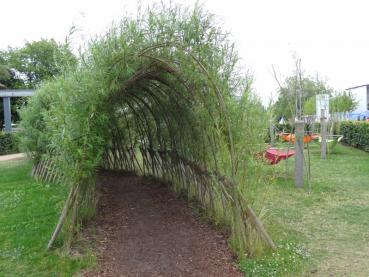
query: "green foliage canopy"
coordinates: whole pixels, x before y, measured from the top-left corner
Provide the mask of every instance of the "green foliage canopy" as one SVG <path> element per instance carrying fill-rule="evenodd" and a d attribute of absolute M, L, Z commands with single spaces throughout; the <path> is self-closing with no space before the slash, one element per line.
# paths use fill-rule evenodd
<path fill-rule="evenodd" d="M 279 88 L 278 95 L 278 99 L 274 105 L 274 109 L 276 117 L 279 118 L 283 117 L 286 118 L 294 118 L 296 113 L 296 106 L 295 102 L 297 97 L 296 93 L 299 88 L 301 88 L 302 97 L 301 98 L 302 100 L 303 114 L 308 115 L 315 114 L 311 112 L 313 111 L 315 104 L 311 98 L 318 94 L 326 93 L 332 95 L 333 89 L 326 85 L 323 81 L 309 77 L 302 78 L 302 81 L 298 80 L 295 76 L 291 76 L 286 78 L 283 85 Z"/>
<path fill-rule="evenodd" d="M 330 99 L 330 109 L 332 113 L 337 112 L 342 113 L 349 112 L 354 110 L 358 104 L 356 100 L 350 94 L 345 91 L 343 92 L 338 92 L 335 96 Z"/>
<path fill-rule="evenodd" d="M 36 88 L 44 81 L 52 79 L 59 75 L 69 67 L 74 68 L 77 66 L 77 59 L 71 50 L 68 40 L 63 43 L 58 43 L 52 39 L 49 40 L 43 39 L 39 41 L 27 42 L 22 48 L 13 48 L 9 47 L 7 51 L 0 51 L 0 83 L 9 89 L 28 88 Z M 15 122 L 19 119 L 17 111 L 23 103 L 25 99 L 12 99 L 12 116 Z M 0 102 L 0 126 L 3 126 L 3 106 Z"/>
<path fill-rule="evenodd" d="M 316 113 L 316 98 L 317 97 L 313 96 L 309 98 L 305 101 L 303 108 L 304 112 L 305 115 L 315 115 Z"/>
<path fill-rule="evenodd" d="M 64 68 L 70 66 L 75 67 L 77 62 L 76 58 L 69 48 L 69 44 L 58 44 L 54 39 L 43 39 L 39 41 L 28 42 L 21 48 L 10 48 L 6 51 L 0 52 L 0 70 L 0 81 L 10 88 L 24 87 L 35 88 L 43 81 L 58 76 L 62 72 Z"/>
<path fill-rule="evenodd" d="M 353 97 L 348 93 L 344 91 L 345 92 L 338 92 L 334 93 L 334 96 L 330 98 L 329 103 L 330 113 L 344 113 L 349 112 L 354 110 L 357 105 L 357 103 Z M 317 97 L 313 96 L 311 97 L 305 101 L 304 106 L 304 113 L 307 115 L 314 115 L 316 112 L 316 98 Z"/>

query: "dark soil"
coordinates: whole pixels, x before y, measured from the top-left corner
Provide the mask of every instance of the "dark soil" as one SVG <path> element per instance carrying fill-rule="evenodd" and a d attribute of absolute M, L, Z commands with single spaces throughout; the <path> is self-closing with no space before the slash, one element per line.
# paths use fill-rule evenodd
<path fill-rule="evenodd" d="M 99 265 L 97 271 L 86 273 L 85 276 L 243 276 L 236 268 L 233 257 L 227 246 L 227 237 L 219 231 L 200 220 L 188 206 L 186 201 L 178 198 L 163 185 L 155 181 L 151 181 L 145 178 L 121 173 L 103 172 L 101 178 L 101 194 L 97 218 L 85 231 L 84 236 L 95 242 Z"/>

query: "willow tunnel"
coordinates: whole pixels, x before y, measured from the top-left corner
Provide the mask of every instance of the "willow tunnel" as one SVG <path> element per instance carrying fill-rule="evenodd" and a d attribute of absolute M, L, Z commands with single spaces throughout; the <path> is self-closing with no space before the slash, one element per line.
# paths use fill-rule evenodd
<path fill-rule="evenodd" d="M 211 18 L 197 8 L 191 12 L 170 9 L 159 12 L 149 12 L 140 20 L 126 19 L 102 38 L 92 42 L 81 59 L 79 67 L 68 71 L 61 77 L 42 86 L 23 113 L 23 124 L 25 131 L 23 143 L 34 157 L 35 165 L 33 173 L 37 178 L 70 186 L 71 190 L 49 244 L 51 248 L 63 225 L 66 233 L 73 234 L 76 222 L 93 214 L 95 199 L 94 186 L 98 168 L 128 171 L 147 176 L 153 176 L 170 184 L 177 193 L 184 193 L 191 199 L 196 199 L 210 218 L 229 226 L 232 231 L 234 246 L 241 254 L 247 251 L 250 226 L 273 248 L 273 243 L 250 207 L 240 188 L 240 183 L 247 184 L 246 174 L 252 154 L 249 146 L 253 137 L 246 132 L 255 128 L 257 123 L 247 116 L 247 109 L 254 105 L 250 95 L 249 78 L 240 76 L 237 66 L 237 57 L 225 34 L 217 27 L 212 25 Z M 250 136 L 247 144 L 242 136 Z M 66 239 L 66 245 L 70 244 L 71 239 Z"/>

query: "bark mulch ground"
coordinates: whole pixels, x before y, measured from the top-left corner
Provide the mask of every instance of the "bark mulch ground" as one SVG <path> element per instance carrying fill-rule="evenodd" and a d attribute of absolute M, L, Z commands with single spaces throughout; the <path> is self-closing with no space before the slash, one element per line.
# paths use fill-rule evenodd
<path fill-rule="evenodd" d="M 100 188 L 101 193 L 97 218 L 84 232 L 84 236 L 95 242 L 98 259 L 98 269 L 94 272 L 85 273 L 84 276 L 243 276 L 237 269 L 232 255 L 227 246 L 227 237 L 219 231 L 200 220 L 189 207 L 186 201 L 177 197 L 163 185 L 157 182 L 140 177 L 121 173 L 103 172 L 101 177 Z"/>

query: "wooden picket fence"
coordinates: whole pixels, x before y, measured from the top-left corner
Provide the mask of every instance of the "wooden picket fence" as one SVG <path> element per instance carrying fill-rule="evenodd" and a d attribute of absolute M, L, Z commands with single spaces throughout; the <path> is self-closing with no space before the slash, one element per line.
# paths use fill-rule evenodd
<path fill-rule="evenodd" d="M 67 183 L 67 177 L 58 167 L 51 157 L 47 156 L 42 156 L 42 158 L 37 162 L 34 164 L 31 175 L 38 181 L 58 184 L 63 184 Z"/>

